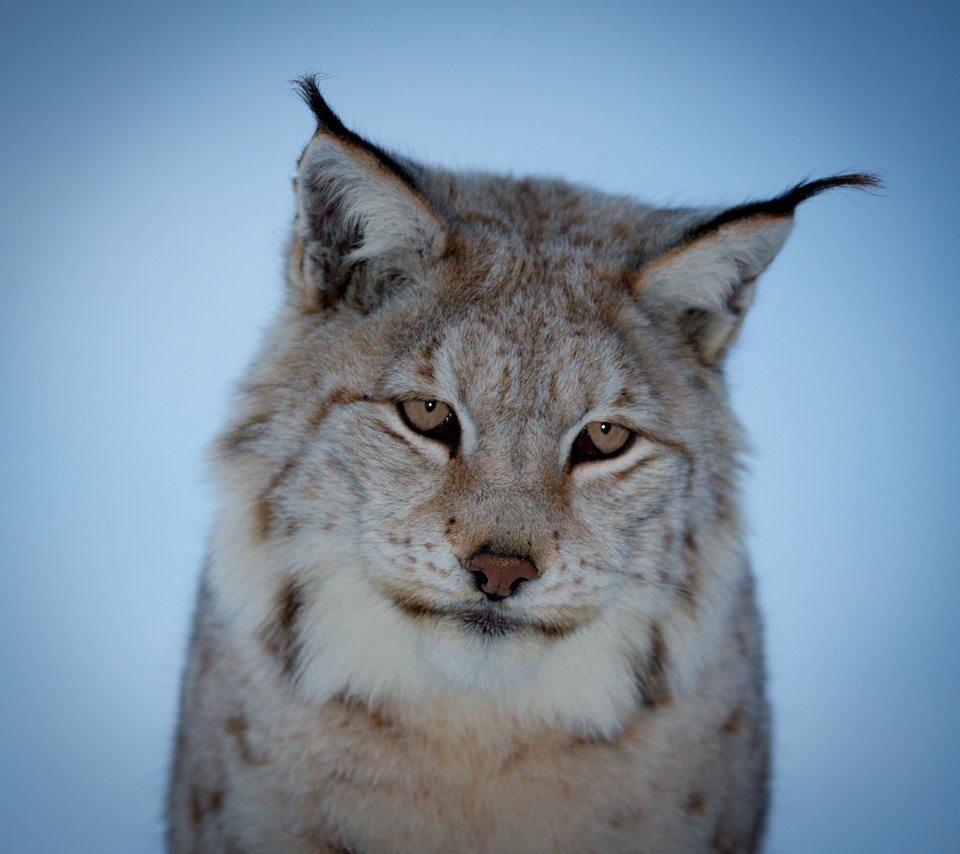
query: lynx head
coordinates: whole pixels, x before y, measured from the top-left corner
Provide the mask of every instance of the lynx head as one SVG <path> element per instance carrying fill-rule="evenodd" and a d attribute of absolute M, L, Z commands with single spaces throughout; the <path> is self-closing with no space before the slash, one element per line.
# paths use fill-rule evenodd
<path fill-rule="evenodd" d="M 286 300 L 241 390 L 236 417 L 217 445 L 217 472 L 225 499 L 208 583 L 299 693 L 320 700 L 342 693 L 368 700 L 461 697 L 540 720 L 562 718 L 595 730 L 612 730 L 630 710 L 681 687 L 703 647 L 744 596 L 749 580 L 740 539 L 736 490 L 739 432 L 727 404 L 722 367 L 761 274 L 785 241 L 798 203 L 831 186 L 871 186 L 875 179 L 854 173 L 802 184 L 775 198 L 728 209 L 658 209 L 559 182 L 445 172 L 393 157 L 345 128 L 308 77 L 299 86 L 319 125 L 299 161 Z"/>

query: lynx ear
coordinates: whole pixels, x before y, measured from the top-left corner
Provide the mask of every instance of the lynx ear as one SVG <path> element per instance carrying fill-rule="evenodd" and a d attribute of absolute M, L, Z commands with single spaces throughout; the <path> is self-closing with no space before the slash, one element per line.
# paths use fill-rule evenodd
<path fill-rule="evenodd" d="M 688 227 L 642 267 L 634 284 L 634 291 L 655 314 L 675 324 L 705 364 L 715 364 L 721 360 L 735 339 L 743 318 L 753 299 L 756 280 L 780 250 L 792 228 L 794 210 L 803 201 L 827 189 L 840 186 L 875 187 L 880 183 L 875 176 L 863 174 L 847 174 L 799 184 L 772 200 L 752 203 L 705 215 L 701 222 Z"/>
<path fill-rule="evenodd" d="M 443 253 L 446 233 L 443 221 L 419 189 L 411 171 L 386 152 L 347 129 L 322 97 L 314 77 L 304 77 L 296 82 L 301 95 L 314 113 L 318 129 L 300 157 L 296 182 L 297 210 L 289 274 L 301 307 L 306 310 L 326 309 L 342 298 L 350 287 L 363 285 L 362 276 L 392 271 L 394 280 L 397 272 L 426 265 Z M 381 291 L 382 282 L 368 287 L 359 301 L 369 303 L 371 294 Z"/>

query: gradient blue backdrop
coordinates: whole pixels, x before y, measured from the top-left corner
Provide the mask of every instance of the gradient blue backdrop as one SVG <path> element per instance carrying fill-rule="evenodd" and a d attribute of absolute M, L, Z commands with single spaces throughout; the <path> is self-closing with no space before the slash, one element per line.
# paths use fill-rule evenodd
<path fill-rule="evenodd" d="M 662 202 L 733 203 L 848 167 L 879 170 L 889 186 L 880 196 L 838 192 L 803 206 L 795 234 L 766 277 L 730 371 L 736 401 L 755 443 L 747 500 L 768 641 L 776 731 L 774 798 L 768 852 L 960 851 L 958 472 L 960 288 L 957 275 L 958 105 L 957 18 L 948 3 L 483 3 L 4 3 L 0 15 L 0 382 L 2 386 L 0 517 L 4 571 L 0 610 L 0 849 L 4 852 L 157 852 L 161 846 L 161 802 L 182 654 L 213 501 L 203 479 L 203 448 L 224 417 L 230 390 L 280 297 L 282 245 L 293 208 L 289 179 L 313 122 L 286 82 L 307 69 L 332 73 L 324 89 L 347 122 L 389 147 L 446 165 L 559 175 Z"/>

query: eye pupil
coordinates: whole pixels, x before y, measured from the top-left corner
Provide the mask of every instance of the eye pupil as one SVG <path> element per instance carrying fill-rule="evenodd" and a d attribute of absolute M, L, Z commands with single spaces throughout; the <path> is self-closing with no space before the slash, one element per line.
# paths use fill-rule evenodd
<path fill-rule="evenodd" d="M 610 432 L 612 425 L 608 422 L 602 422 L 600 425 L 600 429 L 602 433 L 607 434 Z"/>
<path fill-rule="evenodd" d="M 424 403 L 424 407 L 428 413 L 432 413 L 436 407 L 436 400 L 425 400 Z"/>

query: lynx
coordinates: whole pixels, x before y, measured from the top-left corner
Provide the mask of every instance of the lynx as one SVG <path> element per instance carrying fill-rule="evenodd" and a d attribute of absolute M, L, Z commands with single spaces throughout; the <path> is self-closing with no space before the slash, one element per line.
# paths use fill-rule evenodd
<path fill-rule="evenodd" d="M 871 175 L 848 174 L 802 183 L 775 198 L 728 208 L 658 208 L 559 181 L 449 172 L 394 156 L 346 128 L 308 76 L 298 86 L 318 125 L 298 164 L 285 300 L 238 392 L 234 416 L 215 445 L 214 468 L 221 504 L 202 581 L 186 672 L 167 809 L 169 850 L 176 852 L 746 852 L 758 850 L 764 826 L 770 748 L 761 633 L 743 535 L 738 489 L 742 438 L 727 401 L 723 365 L 762 272 L 785 242 L 797 204 L 830 187 L 875 185 Z"/>

